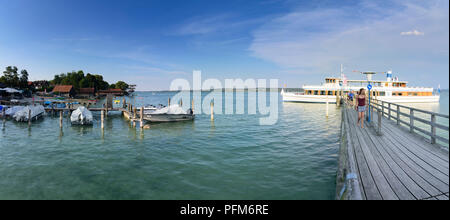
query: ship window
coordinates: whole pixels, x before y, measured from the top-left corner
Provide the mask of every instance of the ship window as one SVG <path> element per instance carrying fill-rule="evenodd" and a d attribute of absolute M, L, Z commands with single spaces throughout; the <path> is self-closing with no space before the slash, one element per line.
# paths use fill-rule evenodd
<path fill-rule="evenodd" d="M 308 95 L 311 95 L 312 93 L 311 89 L 310 91 L 309 89 L 307 92 Z"/>
<path fill-rule="evenodd" d="M 325 91 L 321 91 L 320 94 L 321 95 L 325 95 Z"/>
<path fill-rule="evenodd" d="M 328 95 L 333 95 L 333 91 L 328 91 Z"/>
<path fill-rule="evenodd" d="M 318 90 L 314 91 L 314 95 L 318 95 L 318 91 L 316 91 Z"/>
<path fill-rule="evenodd" d="M 379 96 L 386 96 L 385 92 L 379 92 Z"/>

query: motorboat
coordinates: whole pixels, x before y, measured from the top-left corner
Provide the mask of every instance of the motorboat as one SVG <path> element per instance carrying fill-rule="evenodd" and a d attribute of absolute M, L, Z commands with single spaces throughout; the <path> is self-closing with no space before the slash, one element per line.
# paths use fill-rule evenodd
<path fill-rule="evenodd" d="M 194 120 L 195 116 L 191 108 L 186 111 L 181 107 L 178 105 L 169 105 L 171 106 L 161 108 L 157 108 L 153 110 L 144 110 L 144 118 L 146 121 L 153 122 L 168 122 L 185 121 Z"/>
<path fill-rule="evenodd" d="M 73 111 L 70 118 L 72 125 L 92 125 L 93 123 L 93 116 L 92 112 L 87 109 L 87 108 L 83 106 L 79 106 L 75 111 Z"/>
<path fill-rule="evenodd" d="M 43 106 L 41 105 L 34 106 L 30 105 L 30 106 L 23 107 L 22 109 L 16 112 L 13 116 L 14 119 L 19 122 L 26 122 L 30 120 L 33 121 L 37 120 L 42 117 L 45 113 L 45 110 Z"/>
<path fill-rule="evenodd" d="M 24 106 L 13 106 L 8 108 L 7 108 L 5 112 L 6 117 L 11 117 L 15 115 L 16 113 L 24 108 Z"/>

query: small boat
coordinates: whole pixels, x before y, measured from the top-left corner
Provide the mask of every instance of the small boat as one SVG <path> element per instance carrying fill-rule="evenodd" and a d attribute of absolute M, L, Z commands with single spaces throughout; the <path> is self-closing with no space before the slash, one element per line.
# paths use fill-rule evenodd
<path fill-rule="evenodd" d="M 93 123 L 93 116 L 91 112 L 86 107 L 82 106 L 81 106 L 76 109 L 76 110 L 72 112 L 71 119 L 70 117 L 72 125 L 92 125 Z"/>
<path fill-rule="evenodd" d="M 150 110 L 144 111 L 144 118 L 146 121 L 153 122 L 167 122 L 186 121 L 193 120 L 195 119 L 195 115 L 193 113 L 192 109 L 190 109 L 186 111 L 181 107 L 178 105 L 171 105 L 171 106 L 158 109 L 154 110 Z"/>
<path fill-rule="evenodd" d="M 24 106 L 12 106 L 14 107 L 7 108 L 5 112 L 6 117 L 11 117 L 15 115 L 16 113 L 24 108 Z"/>
<path fill-rule="evenodd" d="M 37 105 L 39 106 L 28 106 L 24 107 L 20 110 L 16 112 L 13 116 L 14 119 L 19 122 L 26 122 L 30 120 L 33 121 L 37 120 L 42 117 L 45 113 L 45 110 L 43 106 L 41 105 Z"/>

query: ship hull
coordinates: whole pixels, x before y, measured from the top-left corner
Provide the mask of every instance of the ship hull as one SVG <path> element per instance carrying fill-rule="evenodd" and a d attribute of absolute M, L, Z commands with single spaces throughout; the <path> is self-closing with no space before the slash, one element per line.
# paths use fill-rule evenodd
<path fill-rule="evenodd" d="M 336 103 L 336 96 L 329 96 L 307 95 L 303 95 L 292 93 L 283 93 L 282 96 L 284 102 L 288 102 L 309 103 L 326 103 L 328 100 L 328 103 Z M 388 96 L 382 97 L 380 96 L 375 98 L 379 99 L 378 100 L 387 102 L 398 103 L 439 103 L 440 99 L 440 96 L 395 96 L 397 97 L 392 96 L 386 97 Z"/>

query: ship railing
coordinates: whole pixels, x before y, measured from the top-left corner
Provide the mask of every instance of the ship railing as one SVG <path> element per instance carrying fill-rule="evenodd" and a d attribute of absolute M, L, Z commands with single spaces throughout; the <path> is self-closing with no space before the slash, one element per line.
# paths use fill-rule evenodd
<path fill-rule="evenodd" d="M 395 121 L 398 126 L 403 126 L 410 130 L 408 132 L 419 134 L 432 144 L 436 144 L 440 145 L 449 146 L 449 115 L 442 114 L 398 104 L 375 99 L 368 105 L 374 116 L 374 111 L 378 112 L 378 118 L 377 133 L 381 134 L 381 118 L 383 117 L 389 120 Z"/>

